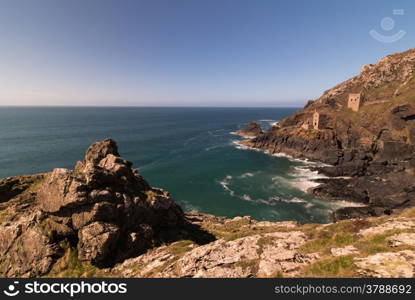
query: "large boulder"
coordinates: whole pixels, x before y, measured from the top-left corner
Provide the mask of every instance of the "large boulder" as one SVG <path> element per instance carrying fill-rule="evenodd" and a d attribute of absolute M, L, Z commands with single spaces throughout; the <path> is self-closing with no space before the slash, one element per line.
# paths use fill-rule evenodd
<path fill-rule="evenodd" d="M 242 136 L 251 137 L 255 137 L 263 133 L 262 129 L 261 129 L 260 125 L 254 122 L 248 122 L 245 128 L 238 130 L 235 133 Z"/>

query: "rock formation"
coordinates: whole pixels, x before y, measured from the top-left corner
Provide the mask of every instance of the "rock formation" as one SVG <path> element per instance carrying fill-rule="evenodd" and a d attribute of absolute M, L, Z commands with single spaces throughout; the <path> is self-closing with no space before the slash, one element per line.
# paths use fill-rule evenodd
<path fill-rule="evenodd" d="M 235 132 L 238 136 L 239 135 L 247 137 L 254 137 L 258 136 L 263 133 L 262 129 L 261 129 L 260 125 L 254 122 L 248 122 L 245 128 L 238 130 Z"/>
<path fill-rule="evenodd" d="M 232 220 L 189 211 L 186 216 L 189 221 L 199 224 L 202 228 L 215 233 L 219 237 L 216 241 L 203 245 L 198 245 L 186 240 L 155 248 L 140 256 L 128 259 L 108 270 L 108 274 L 123 277 L 160 277 L 169 278 L 182 277 L 205 278 L 290 277 L 415 277 L 414 253 L 415 246 L 411 238 L 414 227 L 415 208 L 405 211 L 405 216 L 368 218 L 359 220 L 347 220 L 337 223 L 321 225 L 313 224 L 300 225 L 294 222 L 259 222 L 247 217 L 237 217 Z"/>
<path fill-rule="evenodd" d="M 61 257 L 63 249 L 69 245 L 76 247 L 79 261 L 88 261 L 99 267 L 108 266 L 143 252 L 163 239 L 162 234 L 184 225 L 184 216 L 182 210 L 164 190 L 150 187 L 137 171 L 131 168 L 132 164 L 119 156 L 116 143 L 112 140 L 108 139 L 94 144 L 86 151 L 84 160 L 77 163 L 74 170 L 56 169 L 49 173 L 39 175 L 8 178 L 0 181 L 1 201 L 8 201 L 3 210 L 3 222 L 0 227 L 0 245 L 1 261 L 0 272 L 6 276 L 37 276 L 47 272 L 56 258 Z"/>
<path fill-rule="evenodd" d="M 359 74 L 327 91 L 317 100 L 309 102 L 303 109 L 284 119 L 264 133 L 254 138 L 241 142 L 246 146 L 266 150 L 272 153 L 282 152 L 297 158 L 305 158 L 333 165 L 329 167 L 316 168 L 318 171 L 332 177 L 346 176 L 353 178 L 326 179 L 321 181 L 321 186 L 309 191 L 319 197 L 360 202 L 368 206 L 343 208 L 334 214 L 335 219 L 386 214 L 415 205 L 415 48 L 405 52 L 387 56 L 375 64 L 364 66 Z M 351 109 L 349 103 L 350 95 L 359 95 L 359 108 Z M 320 116 L 318 129 L 308 126 L 316 111 Z"/>

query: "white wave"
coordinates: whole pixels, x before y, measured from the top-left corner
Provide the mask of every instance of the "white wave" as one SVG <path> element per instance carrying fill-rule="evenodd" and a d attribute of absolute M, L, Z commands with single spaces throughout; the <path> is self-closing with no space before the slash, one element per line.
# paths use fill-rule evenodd
<path fill-rule="evenodd" d="M 306 167 L 294 167 L 294 171 L 290 175 L 294 177 L 294 179 L 288 181 L 291 185 L 292 186 L 301 190 L 306 193 L 308 189 L 316 187 L 320 185 L 321 184 L 315 181 L 317 179 L 327 178 L 328 177 L 321 174 L 320 175 L 317 171 L 313 171 Z"/>
<path fill-rule="evenodd" d="M 304 200 L 296 197 L 293 198 L 288 200 L 286 199 L 281 200 L 288 203 L 306 203 L 308 202 Z"/>
<path fill-rule="evenodd" d="M 231 181 L 233 177 L 231 175 L 227 175 L 222 181 L 219 181 L 219 184 L 227 191 L 228 191 L 231 196 L 235 196 L 235 192 L 229 188 L 230 181 Z"/>
<path fill-rule="evenodd" d="M 245 139 L 252 139 L 256 137 L 254 136 L 242 135 L 236 132 L 237 131 L 233 131 L 229 133 L 232 135 L 234 135 L 239 136 Z"/>
<path fill-rule="evenodd" d="M 248 201 L 252 201 L 252 198 L 248 195 L 244 194 L 243 196 L 242 194 L 242 199 Z"/>
<path fill-rule="evenodd" d="M 283 202 L 284 203 L 292 203 L 301 204 L 305 206 L 305 207 L 309 207 L 314 206 L 313 204 L 303 199 L 302 199 L 295 197 L 291 199 L 287 199 L 276 196 L 273 196 L 265 199 L 263 198 L 253 199 L 248 195 L 245 194 L 240 197 L 239 198 L 246 201 L 264 204 L 270 206 L 275 206 L 279 203 Z"/>
<path fill-rule="evenodd" d="M 309 209 L 310 208 L 314 206 L 314 204 L 310 202 L 308 202 L 305 204 L 305 208 Z"/>
<path fill-rule="evenodd" d="M 178 203 L 183 207 L 184 211 L 188 211 L 195 210 L 200 211 L 200 208 L 185 200 L 182 200 Z"/>
<path fill-rule="evenodd" d="M 326 164 L 325 164 L 321 162 L 310 161 L 309 159 L 305 158 L 295 158 L 292 156 L 288 154 L 280 152 L 271 154 L 268 150 L 265 150 L 264 153 L 277 157 L 281 157 L 286 158 L 293 162 L 299 162 L 307 165 L 319 167 L 328 166 L 330 165 Z"/>
<path fill-rule="evenodd" d="M 350 201 L 342 200 L 335 200 L 337 201 L 332 201 L 332 206 L 336 208 L 347 207 L 365 207 L 368 206 L 362 203 L 359 203 Z"/>
<path fill-rule="evenodd" d="M 251 149 L 250 148 L 240 143 L 240 141 L 236 140 L 232 141 L 232 144 L 236 146 L 235 147 L 238 149 L 245 150 Z"/>
<path fill-rule="evenodd" d="M 239 178 L 244 178 L 253 177 L 254 175 L 254 173 L 246 172 L 248 173 L 245 173 L 239 176 Z"/>
<path fill-rule="evenodd" d="M 273 206 L 277 205 L 278 200 L 276 199 L 279 197 L 271 197 L 267 199 L 262 199 L 262 198 L 254 200 L 256 202 L 264 204 L 269 206 Z"/>
<path fill-rule="evenodd" d="M 260 119 L 262 120 L 258 120 L 257 123 L 260 122 L 264 123 L 268 123 L 269 128 L 270 127 L 278 125 L 279 121 L 274 119 Z M 265 129 L 267 129 L 266 127 Z"/>
<path fill-rule="evenodd" d="M 205 151 L 208 151 L 219 148 L 226 146 L 228 144 L 218 144 L 220 145 L 216 145 L 205 148 Z"/>
<path fill-rule="evenodd" d="M 329 166 L 322 163 L 309 161 L 308 159 L 303 159 L 295 158 L 290 155 L 283 153 L 272 153 L 268 150 L 264 150 L 255 148 L 249 147 L 245 145 L 241 144 L 241 140 L 234 140 L 233 139 L 232 144 L 236 146 L 237 149 L 246 150 L 251 150 L 265 153 L 266 154 L 276 157 L 281 157 L 286 158 L 293 162 L 300 162 L 308 165 L 319 166 Z M 252 137 L 248 137 L 246 138 L 251 138 L 252 140 Z"/>
<path fill-rule="evenodd" d="M 262 150 L 249 147 L 242 144 L 240 140 L 234 140 L 230 142 L 232 143 L 231 144 L 235 146 L 237 149 L 244 150 L 249 150 L 254 151 L 261 152 Z"/>

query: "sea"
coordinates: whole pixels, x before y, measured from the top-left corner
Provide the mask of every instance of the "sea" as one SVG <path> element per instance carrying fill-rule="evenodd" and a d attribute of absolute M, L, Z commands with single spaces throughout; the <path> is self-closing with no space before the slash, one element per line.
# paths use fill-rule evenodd
<path fill-rule="evenodd" d="M 294 159 L 283 154 L 270 155 L 261 151 L 248 149 L 237 144 L 241 138 L 232 133 L 251 121 L 258 122 L 264 130 L 274 123 L 291 114 L 299 108 L 218 108 L 166 107 L 0 107 L 0 177 L 46 172 L 56 168 L 73 168 L 77 160 L 81 160 L 88 146 L 95 141 L 111 138 L 117 142 L 121 156 L 132 163 L 151 185 L 167 189 L 184 210 L 195 210 L 220 216 L 232 217 L 248 215 L 257 220 L 279 221 L 292 220 L 302 223 L 312 222 L 321 223 L 329 222 L 331 211 L 350 204 L 340 201 L 329 201 L 316 198 L 306 193 L 306 189 L 318 185 L 312 180 L 322 176 L 307 169 L 316 163 Z"/>

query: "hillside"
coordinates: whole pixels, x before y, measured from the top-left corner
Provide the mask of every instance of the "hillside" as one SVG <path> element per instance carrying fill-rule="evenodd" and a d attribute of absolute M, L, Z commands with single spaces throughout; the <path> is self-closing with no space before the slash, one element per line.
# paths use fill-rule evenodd
<path fill-rule="evenodd" d="M 339 219 L 363 215 L 376 215 L 387 214 L 415 205 L 415 60 L 415 48 L 405 52 L 391 55 L 382 59 L 376 64 L 364 65 L 358 75 L 328 90 L 318 99 L 311 101 L 301 110 L 281 121 L 263 134 L 259 134 L 256 138 L 244 141 L 245 145 L 274 153 L 283 152 L 297 158 L 304 158 L 329 164 L 331 166 L 318 168 L 319 172 L 332 177 L 344 177 L 335 179 L 321 180 L 322 185 L 309 191 L 319 197 L 354 201 L 366 204 L 365 208 L 346 208 L 337 212 L 334 217 Z"/>

